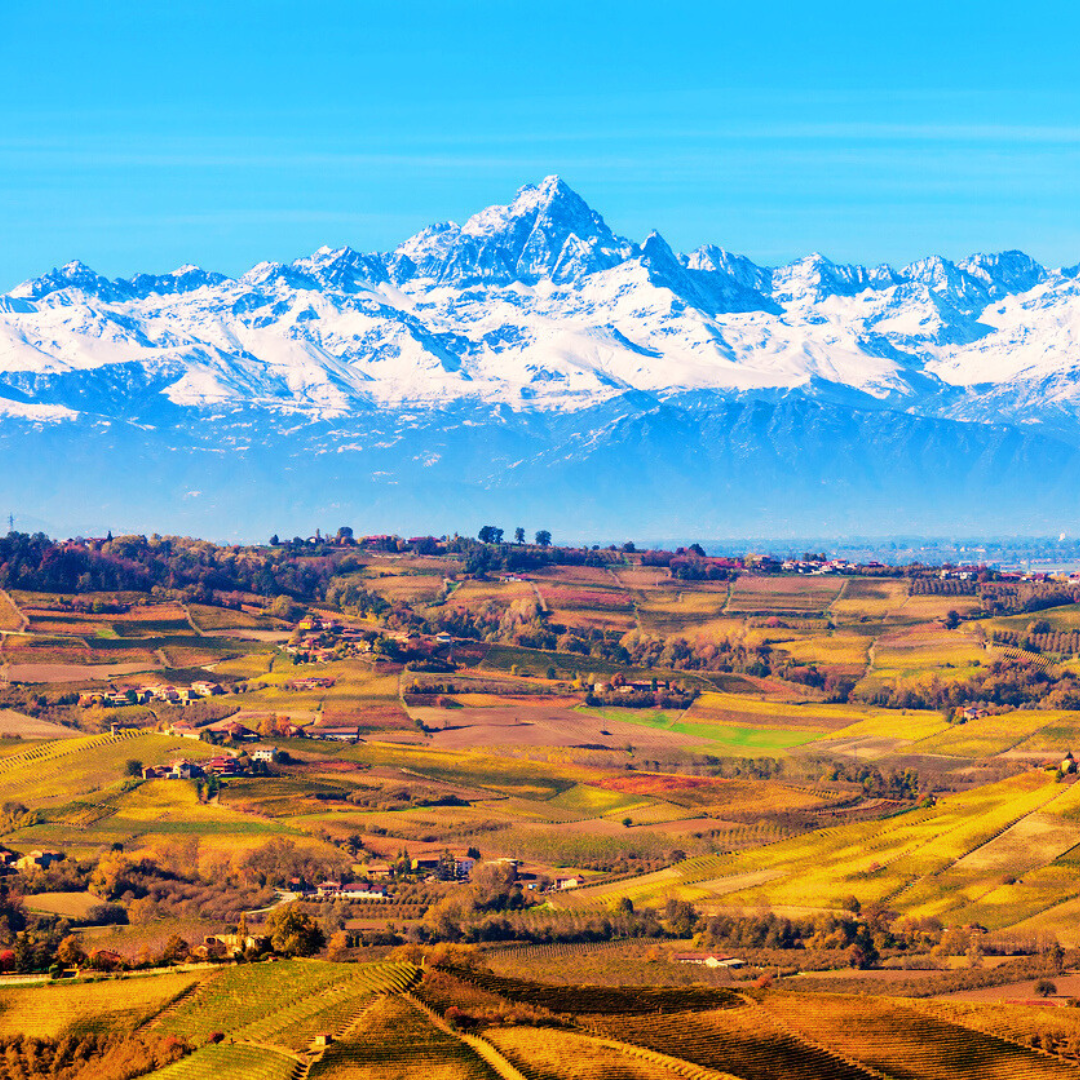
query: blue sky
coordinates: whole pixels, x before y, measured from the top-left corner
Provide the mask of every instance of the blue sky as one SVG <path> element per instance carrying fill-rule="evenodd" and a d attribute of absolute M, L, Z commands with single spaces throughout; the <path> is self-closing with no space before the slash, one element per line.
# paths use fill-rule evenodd
<path fill-rule="evenodd" d="M 791 4 L 548 2 L 308 2 L 193 0 L 177 3 L 0 0 L 0 291 L 76 257 L 111 276 L 165 271 L 187 262 L 235 274 L 262 259 L 290 260 L 325 243 L 384 250 L 435 220 L 461 220 L 486 204 L 509 201 L 518 186 L 557 171 L 618 231 L 638 240 L 655 227 L 680 251 L 711 241 L 771 264 L 818 250 L 837 260 L 902 263 L 932 252 L 958 258 L 972 251 L 1020 247 L 1051 266 L 1080 262 L 1080 82 L 1075 59 L 1080 13 L 1062 2 Z"/>

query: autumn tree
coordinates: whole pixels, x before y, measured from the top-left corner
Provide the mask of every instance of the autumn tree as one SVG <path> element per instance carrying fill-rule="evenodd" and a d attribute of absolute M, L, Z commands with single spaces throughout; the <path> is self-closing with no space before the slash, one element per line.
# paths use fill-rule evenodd
<path fill-rule="evenodd" d="M 61 940 L 57 953 L 57 960 L 62 964 L 68 966 L 78 966 L 85 962 L 86 956 L 77 936 L 73 934 L 69 934 Z"/>
<path fill-rule="evenodd" d="M 168 940 L 163 950 L 161 959 L 165 964 L 182 962 L 188 958 L 191 949 L 188 942 L 179 936 L 174 934 Z"/>
<path fill-rule="evenodd" d="M 276 909 L 271 913 L 268 923 L 272 947 L 278 953 L 289 956 L 309 956 L 321 950 L 325 940 L 322 930 L 312 918 L 298 909 L 295 904 L 287 904 Z"/>

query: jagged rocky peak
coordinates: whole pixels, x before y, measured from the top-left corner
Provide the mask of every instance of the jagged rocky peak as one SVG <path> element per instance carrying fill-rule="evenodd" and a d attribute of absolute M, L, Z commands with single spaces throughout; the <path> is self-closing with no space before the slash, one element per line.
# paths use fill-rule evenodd
<path fill-rule="evenodd" d="M 130 279 L 118 278 L 110 281 L 77 259 L 43 276 L 24 283 L 9 295 L 34 300 L 67 290 L 72 290 L 108 303 L 116 303 L 145 298 L 152 294 L 165 295 L 190 292 L 206 286 L 218 286 L 229 279 L 223 274 L 205 271 L 193 264 L 186 264 L 167 274 L 137 274 Z"/>
<path fill-rule="evenodd" d="M 771 277 L 774 297 L 782 302 L 804 299 L 817 301 L 831 295 L 853 296 L 867 289 L 883 289 L 900 282 L 900 276 L 887 264 L 871 268 L 856 264 L 836 264 L 820 253 L 816 252 L 772 271 Z"/>
<path fill-rule="evenodd" d="M 378 255 L 362 254 L 347 246 L 335 250 L 324 245 L 309 257 L 297 260 L 291 264 L 291 269 L 323 288 L 351 292 L 389 280 L 383 259 Z"/>
<path fill-rule="evenodd" d="M 275 261 L 265 261 L 258 263 L 238 279 L 241 285 L 271 292 L 283 288 L 289 290 L 318 290 L 321 284 L 312 274 L 301 268 L 302 260 L 292 264 L 285 264 Z"/>
<path fill-rule="evenodd" d="M 688 269 L 724 276 L 746 289 L 762 293 L 770 293 L 772 286 L 772 272 L 768 268 L 760 267 L 747 257 L 735 254 L 715 245 L 703 245 L 684 258 L 684 262 Z"/>
<path fill-rule="evenodd" d="M 740 312 L 759 311 L 779 312 L 779 308 L 769 296 L 769 274 L 743 257 L 730 255 L 719 248 L 701 249 L 689 256 L 676 255 L 660 234 L 653 231 L 641 247 L 641 262 L 648 269 L 651 283 L 669 288 L 692 306 L 711 316 Z"/>
<path fill-rule="evenodd" d="M 12 291 L 9 295 L 23 299 L 36 300 L 57 292 L 70 289 L 105 300 L 124 299 L 130 294 L 123 283 L 110 281 L 79 260 L 73 260 L 41 277 L 25 282 Z"/>
<path fill-rule="evenodd" d="M 917 261 L 903 268 L 899 275 L 906 281 L 923 285 L 934 295 L 958 310 L 970 314 L 982 308 L 988 302 L 988 295 L 982 283 L 967 273 L 955 263 L 940 256 L 934 255 Z"/>
<path fill-rule="evenodd" d="M 490 207 L 470 217 L 462 228 L 450 223 L 425 230 L 398 248 L 393 257 L 392 276 L 399 281 L 413 277 L 431 279 L 440 284 L 535 282 L 545 278 L 564 283 L 623 262 L 635 252 L 634 244 L 615 235 L 600 216 L 558 176 L 548 176 L 540 184 L 523 186 L 510 204 Z"/>
<path fill-rule="evenodd" d="M 1046 269 L 1029 256 L 1017 249 L 994 254 L 975 254 L 962 261 L 958 267 L 983 285 L 991 299 L 998 299 L 1006 295 L 1027 291 L 1046 280 L 1047 274 Z"/>
<path fill-rule="evenodd" d="M 185 264 L 170 273 L 161 275 L 137 274 L 127 282 L 134 294 L 145 297 L 151 294 L 166 295 L 177 293 L 188 293 L 204 287 L 220 285 L 229 279 L 224 275 L 216 272 L 208 272 L 193 264 Z"/>
<path fill-rule="evenodd" d="M 658 231 L 652 229 L 641 246 L 641 257 L 643 262 L 660 270 L 681 274 L 684 268 L 678 257 L 667 242 Z"/>
<path fill-rule="evenodd" d="M 417 278 L 428 280 L 437 280 L 455 242 L 460 238 L 461 228 L 455 222 L 443 222 L 429 226 L 406 241 L 383 258 L 393 281 L 401 283 Z"/>

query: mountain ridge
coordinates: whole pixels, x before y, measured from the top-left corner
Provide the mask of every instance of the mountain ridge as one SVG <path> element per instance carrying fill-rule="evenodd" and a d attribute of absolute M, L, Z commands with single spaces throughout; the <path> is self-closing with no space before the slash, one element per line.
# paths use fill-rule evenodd
<path fill-rule="evenodd" d="M 1004 482 L 1027 485 L 1032 522 L 1075 513 L 1073 488 L 1050 479 L 1073 469 L 1080 446 L 1080 287 L 1075 268 L 1048 269 L 1020 251 L 972 255 L 955 263 L 934 255 L 900 268 L 835 263 L 817 252 L 780 267 L 763 267 L 713 244 L 677 254 L 657 231 L 637 242 L 619 236 L 563 180 L 553 176 L 466 220 L 430 226 L 385 253 L 326 247 L 290 263 L 263 262 L 234 278 L 186 264 L 169 273 L 107 279 L 76 259 L 0 296 L 0 432 L 16 462 L 49 445 L 97 445 L 105 474 L 118 467 L 103 431 L 134 461 L 155 431 L 190 468 L 176 490 L 200 490 L 208 455 L 248 455 L 266 469 L 303 466 L 330 503 L 340 470 L 324 470 L 321 459 L 333 454 L 367 485 L 376 474 L 404 476 L 435 507 L 443 504 L 439 490 L 500 492 L 513 501 L 526 486 L 549 486 L 551 511 L 580 501 L 589 466 L 599 484 L 623 484 L 628 505 L 597 524 L 609 533 L 647 502 L 661 509 L 648 529 L 667 533 L 662 511 L 678 498 L 709 515 L 709 501 L 691 497 L 671 461 L 702 462 L 704 484 L 733 494 L 729 517 L 710 518 L 712 531 L 761 527 L 746 499 L 780 497 L 783 475 L 799 476 L 799 532 L 819 532 L 847 498 L 887 509 L 892 498 L 899 529 L 913 513 L 948 524 L 924 497 L 946 475 L 963 500 L 1028 511 Z M 475 437 L 515 449 L 486 463 L 468 447 Z M 830 476 L 830 457 L 859 479 L 845 486 Z M 686 448 L 671 443 L 677 430 L 689 441 Z"/>

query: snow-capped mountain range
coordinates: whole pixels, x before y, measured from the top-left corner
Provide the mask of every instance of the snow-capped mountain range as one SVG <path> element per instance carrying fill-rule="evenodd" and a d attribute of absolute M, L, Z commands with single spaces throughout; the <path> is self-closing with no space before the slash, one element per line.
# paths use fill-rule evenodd
<path fill-rule="evenodd" d="M 108 280 L 77 261 L 0 295 L 0 447 L 27 483 L 11 472 L 0 493 L 48 522 L 127 523 L 151 511 L 229 534 L 249 535 L 283 514 L 366 510 L 374 528 L 472 528 L 447 516 L 463 505 L 492 513 L 532 508 L 569 534 L 645 530 L 670 535 L 857 529 L 863 533 L 977 527 L 978 506 L 987 517 L 982 532 L 1068 527 L 1077 507 L 1071 479 L 1080 447 L 1080 268 L 1046 269 L 1018 250 L 950 262 L 935 255 L 902 268 L 837 265 L 818 254 L 772 269 L 710 244 L 679 255 L 655 231 L 639 243 L 620 237 L 562 180 L 552 176 L 464 222 L 434 225 L 385 254 L 325 248 L 290 264 L 261 263 L 237 279 L 186 265 L 170 274 Z M 48 467 L 59 453 L 71 469 Z"/>

